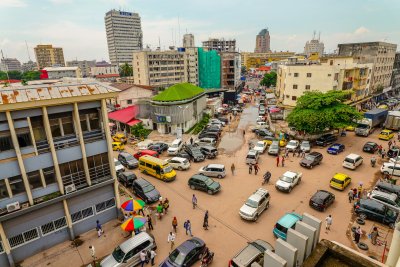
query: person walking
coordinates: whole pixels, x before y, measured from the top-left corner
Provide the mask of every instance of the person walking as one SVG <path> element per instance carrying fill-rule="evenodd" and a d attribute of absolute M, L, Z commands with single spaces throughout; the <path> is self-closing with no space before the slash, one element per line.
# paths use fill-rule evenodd
<path fill-rule="evenodd" d="M 190 140 L 190 144 L 193 145 L 193 137 L 191 137 Z"/>
<path fill-rule="evenodd" d="M 279 153 L 276 158 L 276 167 L 279 167 L 279 159 L 280 161 L 279 157 Z"/>
<path fill-rule="evenodd" d="M 157 208 L 157 213 L 159 217 L 160 221 L 161 220 L 163 213 L 164 209 L 162 201 L 159 201 L 161 202 L 157 205 L 156 210 Z"/>
<path fill-rule="evenodd" d="M 386 152 L 384 148 L 381 152 L 381 158 L 384 159 L 386 154 Z"/>
<path fill-rule="evenodd" d="M 192 199 L 193 210 L 194 209 L 195 209 L 197 205 L 197 199 L 195 195 L 196 194 L 193 194 Z"/>
<path fill-rule="evenodd" d="M 168 212 L 169 205 L 169 201 L 168 198 L 165 198 L 164 202 L 163 203 L 163 208 L 166 215 Z"/>
<path fill-rule="evenodd" d="M 206 210 L 204 217 L 203 224 L 203 228 L 206 230 L 208 230 L 208 210 Z"/>
<path fill-rule="evenodd" d="M 91 255 L 91 256 L 93 260 L 94 265 L 96 265 L 96 259 L 95 250 L 94 246 L 90 245 L 89 248 Z"/>
<path fill-rule="evenodd" d="M 259 170 L 259 167 L 257 162 L 254 166 L 255 175 L 257 175 Z"/>
<path fill-rule="evenodd" d="M 177 219 L 175 216 L 172 221 L 172 226 L 174 230 L 175 233 L 177 233 L 177 228 L 178 224 Z"/>
<path fill-rule="evenodd" d="M 390 149 L 392 145 L 392 141 L 389 141 L 388 144 L 388 148 Z"/>
<path fill-rule="evenodd" d="M 191 224 L 189 220 L 187 220 L 186 222 L 185 220 L 184 227 L 186 231 L 186 234 L 187 236 L 189 231 L 190 236 L 193 236 L 191 230 Z"/>
<path fill-rule="evenodd" d="M 357 198 L 360 199 L 361 199 L 363 189 L 363 185 L 360 183 L 358 187 L 357 194 Z"/>
<path fill-rule="evenodd" d="M 284 167 L 285 161 L 284 155 L 283 157 L 282 155 L 281 162 L 282 167 Z"/>
<path fill-rule="evenodd" d="M 154 250 L 154 248 L 152 248 L 150 252 L 150 258 L 151 266 L 154 266 L 155 263 L 154 262 L 155 256 L 157 255 Z"/>
<path fill-rule="evenodd" d="M 245 130 L 243 130 L 243 137 L 245 137 Z"/>
<path fill-rule="evenodd" d="M 302 150 L 301 155 L 302 158 L 304 158 L 306 153 L 305 150 Z"/>
<path fill-rule="evenodd" d="M 99 220 L 96 220 L 96 228 L 98 236 L 99 238 L 104 232 L 100 223 L 99 224 Z"/>
<path fill-rule="evenodd" d="M 253 170 L 252 166 L 252 165 L 253 164 L 249 163 L 249 174 L 252 174 L 252 168 Z"/>
<path fill-rule="evenodd" d="M 357 188 L 353 188 L 353 201 L 356 197 L 357 199 Z"/>
<path fill-rule="evenodd" d="M 146 250 L 142 250 L 139 255 L 140 257 L 140 261 L 141 267 L 142 267 L 144 266 L 146 262 L 146 257 L 147 255 L 145 251 Z"/>
<path fill-rule="evenodd" d="M 234 163 L 232 163 L 231 168 L 232 175 L 235 175 L 235 167 Z"/>
<path fill-rule="evenodd" d="M 168 243 L 170 243 L 170 251 L 172 251 L 174 247 L 175 235 L 174 233 L 170 232 L 168 236 L 168 240 L 167 238 Z"/>
<path fill-rule="evenodd" d="M 350 189 L 348 193 L 349 204 L 350 203 L 354 200 L 354 194 L 353 189 Z"/>
<path fill-rule="evenodd" d="M 330 215 L 328 215 L 325 220 L 326 226 L 326 230 L 330 230 L 330 226 L 332 225 L 332 216 Z"/>
<path fill-rule="evenodd" d="M 148 228 L 150 231 L 154 229 L 152 223 L 152 219 L 149 214 L 148 216 L 147 214 L 147 218 Z"/>
<path fill-rule="evenodd" d="M 371 243 L 374 245 L 378 244 L 377 243 L 377 239 L 379 236 L 378 228 L 376 227 L 374 227 L 370 235 L 371 235 Z"/>
<path fill-rule="evenodd" d="M 356 244 L 358 244 L 361 236 L 362 235 L 362 231 L 360 227 L 361 226 L 358 226 L 355 231 L 354 235 L 355 239 L 354 240 Z"/>
<path fill-rule="evenodd" d="M 145 216 L 143 209 L 139 209 L 138 211 L 138 215 L 140 215 L 141 212 L 142 216 Z"/>

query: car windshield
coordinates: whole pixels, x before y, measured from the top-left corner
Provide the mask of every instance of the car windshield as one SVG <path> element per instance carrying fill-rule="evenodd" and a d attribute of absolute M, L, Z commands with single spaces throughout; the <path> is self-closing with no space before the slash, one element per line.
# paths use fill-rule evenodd
<path fill-rule="evenodd" d="M 175 148 L 178 148 L 179 147 L 177 143 L 173 144 L 169 147 Z"/>
<path fill-rule="evenodd" d="M 172 167 L 171 166 L 167 166 L 163 168 L 163 173 L 168 173 L 172 171 Z"/>
<path fill-rule="evenodd" d="M 277 149 L 278 147 L 278 145 L 274 144 L 273 144 L 269 147 L 272 149 Z"/>
<path fill-rule="evenodd" d="M 333 149 L 339 149 L 339 146 L 337 145 L 335 145 L 330 147 Z"/>
<path fill-rule="evenodd" d="M 252 207 L 253 208 L 257 208 L 258 204 L 256 201 L 249 199 L 246 201 L 246 205 Z"/>
<path fill-rule="evenodd" d="M 186 159 L 182 161 L 183 164 L 187 164 L 188 162 L 188 160 Z"/>
<path fill-rule="evenodd" d="M 185 257 L 186 255 L 181 252 L 177 249 L 173 251 L 169 256 L 169 260 L 174 263 L 180 266 L 182 265 L 185 259 Z"/>
<path fill-rule="evenodd" d="M 147 193 L 153 191 L 155 189 L 153 185 L 149 184 L 150 185 L 146 185 L 143 189 L 144 193 Z"/>
<path fill-rule="evenodd" d="M 288 229 L 287 228 L 283 226 L 278 223 L 276 225 L 276 229 L 277 229 L 282 232 L 286 234 Z"/>
<path fill-rule="evenodd" d="M 385 132 L 381 132 L 381 135 L 388 135 L 390 133 Z"/>
<path fill-rule="evenodd" d="M 308 155 L 304 157 L 306 158 L 305 159 L 309 161 L 313 161 L 314 160 L 314 156 Z"/>
<path fill-rule="evenodd" d="M 309 147 L 311 145 L 307 142 L 308 143 L 304 143 L 306 142 L 302 143 L 302 146 L 305 147 Z"/>
<path fill-rule="evenodd" d="M 297 142 L 293 141 L 291 141 L 287 144 L 290 146 L 296 146 L 297 144 Z"/>
<path fill-rule="evenodd" d="M 345 158 L 345 160 L 343 161 L 350 163 L 354 163 L 354 160 L 349 158 Z"/>
<path fill-rule="evenodd" d="M 115 161 L 115 165 L 117 166 L 122 165 L 120 161 Z"/>
<path fill-rule="evenodd" d="M 264 144 L 258 143 L 257 142 L 256 147 L 263 148 L 264 146 Z"/>
<path fill-rule="evenodd" d="M 212 179 L 208 179 L 204 181 L 207 186 L 211 186 L 214 182 Z"/>
<path fill-rule="evenodd" d="M 117 249 L 116 247 L 112 254 L 113 258 L 119 263 L 122 261 L 125 255 L 125 254 L 118 245 Z"/>
<path fill-rule="evenodd" d="M 127 157 L 126 155 L 126 160 L 128 161 L 135 160 L 135 159 L 132 155 L 128 155 Z"/>
<path fill-rule="evenodd" d="M 331 181 L 338 184 L 344 184 L 344 181 L 343 180 L 339 180 L 335 178 L 331 178 L 333 179 Z"/>
<path fill-rule="evenodd" d="M 291 183 L 293 180 L 293 178 L 285 176 L 281 176 L 279 179 L 285 182 Z"/>
<path fill-rule="evenodd" d="M 369 125 L 363 124 L 359 124 L 358 123 L 357 128 L 364 129 L 365 129 L 369 127 Z"/>
<path fill-rule="evenodd" d="M 255 159 L 255 155 L 247 155 L 247 158 L 251 159 Z"/>

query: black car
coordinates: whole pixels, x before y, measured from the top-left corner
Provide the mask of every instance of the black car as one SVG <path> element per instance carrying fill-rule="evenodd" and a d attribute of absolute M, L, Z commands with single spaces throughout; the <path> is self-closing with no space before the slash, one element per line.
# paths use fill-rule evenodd
<path fill-rule="evenodd" d="M 192 266 L 200 259 L 206 248 L 205 242 L 197 237 L 192 238 L 185 241 L 169 254 L 168 258 L 163 261 L 158 267 L 188 267 Z"/>
<path fill-rule="evenodd" d="M 359 215 L 360 219 L 370 219 L 385 224 L 389 225 L 389 227 L 394 228 L 397 216 L 397 213 L 396 213 L 381 203 L 371 199 L 360 199 L 354 203 L 354 212 Z"/>
<path fill-rule="evenodd" d="M 190 161 L 191 160 L 191 156 L 186 152 L 184 151 L 179 152 L 176 156 L 177 157 L 184 158 Z"/>
<path fill-rule="evenodd" d="M 126 152 L 122 152 L 118 155 L 118 159 L 121 163 L 121 164 L 129 169 L 132 169 L 138 167 L 138 160 L 136 159 L 130 154 Z"/>
<path fill-rule="evenodd" d="M 333 203 L 335 199 L 335 195 L 332 193 L 328 191 L 324 190 L 319 190 L 310 198 L 309 205 L 313 208 L 320 211 L 325 211 L 327 207 Z"/>
<path fill-rule="evenodd" d="M 150 150 L 156 151 L 159 155 L 160 154 L 164 151 L 168 150 L 168 146 L 169 147 L 166 143 L 159 142 L 151 144 L 148 148 Z"/>
<path fill-rule="evenodd" d="M 135 195 L 139 197 L 147 203 L 152 203 L 157 202 L 160 198 L 160 194 L 158 190 L 149 182 L 144 179 L 141 178 L 134 180 L 132 185 L 132 189 Z"/>
<path fill-rule="evenodd" d="M 205 160 L 205 157 L 201 151 L 200 148 L 192 145 L 186 145 L 184 148 L 185 152 L 186 152 L 190 155 L 191 159 L 193 159 L 194 162 L 200 162 Z"/>
<path fill-rule="evenodd" d="M 324 134 L 316 140 L 316 144 L 320 146 L 325 146 L 331 144 L 333 144 L 337 139 L 337 137 L 335 135 L 331 134 Z"/>
<path fill-rule="evenodd" d="M 400 196 L 400 185 L 394 185 L 394 184 L 382 181 L 379 181 L 375 186 L 374 190 L 378 190 L 383 192 L 392 193 L 396 194 L 399 198 Z"/>
<path fill-rule="evenodd" d="M 118 181 L 126 187 L 131 186 L 133 183 L 137 178 L 135 174 L 130 172 L 119 172 L 117 176 Z"/>
<path fill-rule="evenodd" d="M 303 167 L 310 168 L 310 169 L 314 167 L 313 166 L 319 165 L 321 162 L 323 158 L 323 155 L 320 153 L 315 151 L 308 154 L 300 161 L 300 165 Z"/>
<path fill-rule="evenodd" d="M 388 150 L 387 155 L 390 158 L 394 158 L 400 155 L 400 147 L 396 146 L 390 146 L 392 147 Z"/>
<path fill-rule="evenodd" d="M 363 151 L 369 153 L 374 154 L 378 149 L 378 144 L 374 142 L 368 142 L 366 143 L 365 143 L 363 147 Z"/>
<path fill-rule="evenodd" d="M 217 117 L 217 119 L 225 123 L 226 124 L 230 123 L 229 122 L 228 118 L 222 116 L 218 116 L 220 117 Z"/>
<path fill-rule="evenodd" d="M 207 176 L 200 174 L 195 174 L 188 180 L 188 184 L 191 189 L 196 190 L 201 190 L 206 192 L 211 195 L 217 193 L 221 188 L 220 184 Z"/>

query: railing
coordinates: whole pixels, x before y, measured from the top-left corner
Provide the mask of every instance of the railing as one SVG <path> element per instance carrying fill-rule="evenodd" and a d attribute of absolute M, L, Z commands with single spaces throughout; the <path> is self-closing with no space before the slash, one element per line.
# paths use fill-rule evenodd
<path fill-rule="evenodd" d="M 79 142 L 75 134 L 70 134 L 72 135 L 67 135 L 53 138 L 54 144 L 54 146 L 56 150 L 65 148 L 69 147 L 78 146 L 79 144 Z"/>
<path fill-rule="evenodd" d="M 112 179 L 110 168 L 109 164 L 102 164 L 104 165 L 94 167 L 89 169 L 89 173 L 92 183 L 95 184 L 99 183 Z"/>
<path fill-rule="evenodd" d="M 73 184 L 75 185 L 75 187 L 77 190 L 82 188 L 87 187 L 88 184 L 87 183 L 85 174 L 83 171 L 79 171 L 79 172 L 64 176 L 62 178 L 63 185 L 66 186 Z"/>
<path fill-rule="evenodd" d="M 50 152 L 50 148 L 47 140 L 40 140 L 42 141 L 37 141 L 36 143 L 36 147 L 39 154 L 47 153 Z"/>
<path fill-rule="evenodd" d="M 100 130 L 96 130 L 88 132 L 84 132 L 83 134 L 83 138 L 85 143 L 89 143 L 105 139 L 105 134 L 99 129 Z"/>

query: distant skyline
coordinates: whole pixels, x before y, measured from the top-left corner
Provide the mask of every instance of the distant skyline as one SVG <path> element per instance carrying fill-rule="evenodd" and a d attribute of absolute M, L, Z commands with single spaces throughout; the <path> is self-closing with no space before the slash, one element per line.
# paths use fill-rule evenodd
<path fill-rule="evenodd" d="M 211 38 L 236 39 L 239 51 L 254 52 L 256 35 L 264 28 L 268 28 L 271 36 L 271 51 L 284 51 L 303 52 L 306 41 L 312 38 L 314 30 L 321 33 L 321 40 L 325 45 L 325 52 L 333 52 L 339 43 L 370 41 L 384 41 L 400 45 L 400 24 L 398 16 L 400 12 L 400 1 L 396 0 L 338 0 L 333 2 L 328 0 L 288 0 L 276 1 L 254 0 L 249 1 L 229 0 L 211 1 L 207 0 L 87 0 L 0 0 L 1 17 L 0 45 L 5 57 L 16 58 L 23 62 L 29 61 L 25 43 L 26 39 L 31 60 L 35 61 L 33 48 L 38 44 L 49 44 L 63 48 L 66 61 L 74 60 L 109 60 L 104 22 L 105 13 L 111 9 L 118 9 L 139 13 L 142 19 L 143 40 L 144 46 L 148 45 L 153 49 L 157 47 L 160 39 L 162 49 L 168 49 L 169 45 L 181 46 L 183 33 L 194 33 L 196 46 L 201 46 L 201 42 Z"/>

